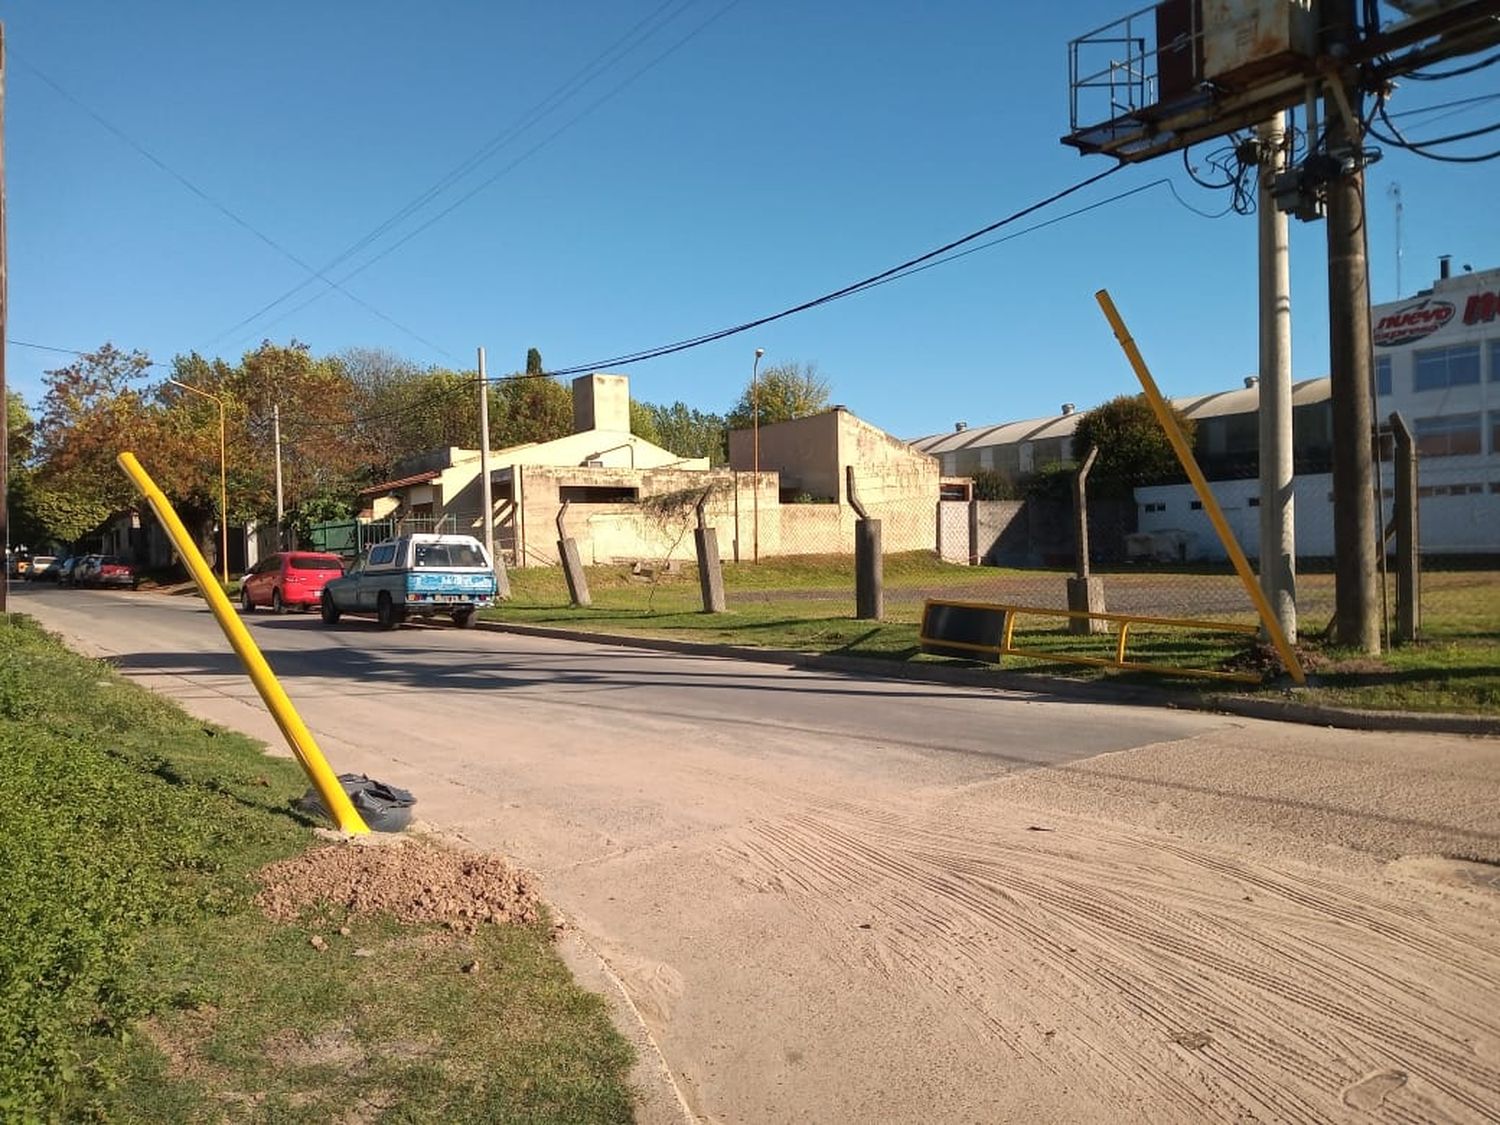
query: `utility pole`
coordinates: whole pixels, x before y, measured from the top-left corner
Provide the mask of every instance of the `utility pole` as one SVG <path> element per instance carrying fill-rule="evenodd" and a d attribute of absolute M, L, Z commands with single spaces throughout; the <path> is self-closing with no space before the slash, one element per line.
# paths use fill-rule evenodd
<path fill-rule="evenodd" d="M 481 488 L 482 520 L 485 548 L 490 558 L 496 581 L 496 597 L 508 600 L 511 592 L 507 570 L 495 547 L 492 485 L 489 459 L 490 445 L 488 410 L 488 386 L 485 350 L 482 346 L 476 351 L 479 380 L 480 467 L 482 482 Z M 515 486 L 519 503 L 519 482 Z"/>
<path fill-rule="evenodd" d="M 8 420 L 9 416 L 5 364 L 8 317 L 5 174 L 4 169 L 4 86 L 5 74 L 4 25 L 0 22 L 0 412 L 0 459 L 0 541 L 6 549 L 6 562 L 0 577 L 0 613 L 8 612 L 9 557 L 8 494 L 9 474 L 8 457 Z"/>
<path fill-rule="evenodd" d="M 1373 484 L 1373 428 L 1372 353 L 1367 252 L 1368 211 L 1362 162 L 1363 137 L 1357 114 L 1362 98 L 1356 69 L 1348 65 L 1329 79 L 1324 98 L 1328 156 L 1342 164 L 1327 185 L 1327 223 L 1334 514 L 1335 582 L 1335 642 L 1373 654 L 1381 651 L 1381 615 L 1376 566 L 1376 527 Z M 1320 22 L 1324 30 L 1324 54 L 1333 58 L 1347 58 L 1357 44 L 1356 0 L 1322 0 Z"/>
<path fill-rule="evenodd" d="M 1291 357 L 1291 313 L 1289 271 L 1289 217 L 1276 207 L 1273 188 L 1276 177 L 1286 169 L 1288 152 L 1284 113 L 1279 113 L 1257 128 L 1259 144 L 1259 198 L 1258 202 L 1260 306 L 1259 449 L 1260 521 L 1260 584 L 1287 641 L 1296 643 L 1297 627 L 1295 576 L 1295 527 Z"/>
<path fill-rule="evenodd" d="M 286 545 L 283 539 L 284 509 L 281 436 L 279 420 L 279 403 L 273 405 L 273 434 L 275 465 L 275 491 L 277 542 L 278 549 L 284 549 Z"/>

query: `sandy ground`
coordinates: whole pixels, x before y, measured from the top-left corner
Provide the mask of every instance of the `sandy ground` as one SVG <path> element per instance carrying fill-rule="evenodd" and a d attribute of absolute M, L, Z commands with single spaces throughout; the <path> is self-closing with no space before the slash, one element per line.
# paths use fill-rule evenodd
<path fill-rule="evenodd" d="M 255 626 L 324 746 L 339 764 L 419 791 L 423 819 L 539 872 L 544 889 L 623 986 L 694 1115 L 706 1122 L 1500 1122 L 1500 839 L 1500 742 L 1441 736 L 1366 735 L 1211 716 L 1157 713 L 971 691 L 942 691 L 531 639 L 431 631 L 320 633 L 280 619 Z M 274 731 L 197 616 L 168 619 L 137 604 L 115 625 L 102 599 L 85 611 L 38 614 L 203 716 L 273 740 Z M 465 658 L 463 679 L 418 668 Z"/>

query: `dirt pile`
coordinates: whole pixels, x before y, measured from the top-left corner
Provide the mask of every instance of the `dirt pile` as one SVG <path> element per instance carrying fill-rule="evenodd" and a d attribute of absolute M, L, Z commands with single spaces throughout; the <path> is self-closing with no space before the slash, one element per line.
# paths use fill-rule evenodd
<path fill-rule="evenodd" d="M 265 867 L 257 875 L 263 887 L 254 900 L 269 917 L 281 921 L 295 920 L 309 907 L 329 905 L 358 914 L 384 913 L 404 922 L 437 922 L 467 932 L 482 923 L 531 923 L 539 919 L 536 878 L 513 867 L 501 857 L 446 848 L 426 842 L 410 841 L 398 846 L 377 847 L 341 844 L 317 848 Z"/>

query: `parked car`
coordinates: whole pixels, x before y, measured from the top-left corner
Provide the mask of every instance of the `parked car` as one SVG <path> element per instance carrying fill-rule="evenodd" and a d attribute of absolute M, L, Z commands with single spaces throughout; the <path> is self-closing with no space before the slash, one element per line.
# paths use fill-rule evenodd
<path fill-rule="evenodd" d="M 289 551 L 271 555 L 262 560 L 243 577 L 240 590 L 240 602 L 243 612 L 250 613 L 258 606 L 269 606 L 277 613 L 284 613 L 290 608 L 306 610 L 319 605 L 324 586 L 331 579 L 340 577 L 343 573 L 343 563 L 339 557 L 330 553 Z"/>
<path fill-rule="evenodd" d="M 97 554 L 87 554 L 79 558 L 71 573 L 70 583 L 74 588 L 90 585 L 104 556 Z"/>
<path fill-rule="evenodd" d="M 31 562 L 29 552 L 22 548 L 16 548 L 7 553 L 7 569 L 10 577 L 18 580 L 26 578 L 30 570 Z"/>
<path fill-rule="evenodd" d="M 63 559 L 58 565 L 55 579 L 61 587 L 72 584 L 75 567 L 81 560 L 79 556 L 71 555 Z"/>
<path fill-rule="evenodd" d="M 32 581 L 43 580 L 43 574 L 57 562 L 56 557 L 51 555 L 33 555 L 30 560 L 29 568 L 26 573 L 26 579 Z"/>
<path fill-rule="evenodd" d="M 102 556 L 96 570 L 91 573 L 91 585 L 135 589 L 138 583 L 138 576 L 133 565 L 116 556 Z"/>

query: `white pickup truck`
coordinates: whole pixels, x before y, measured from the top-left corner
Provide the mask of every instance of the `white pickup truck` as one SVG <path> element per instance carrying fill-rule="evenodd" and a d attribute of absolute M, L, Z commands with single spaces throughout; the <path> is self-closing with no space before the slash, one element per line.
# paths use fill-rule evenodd
<path fill-rule="evenodd" d="M 460 629 L 475 626 L 478 610 L 492 604 L 497 589 L 493 566 L 482 544 L 472 536 L 444 534 L 410 534 L 376 544 L 341 577 L 326 582 L 319 605 L 324 624 L 335 625 L 344 613 L 374 613 L 382 628 L 394 628 L 412 616 L 450 615 Z"/>

